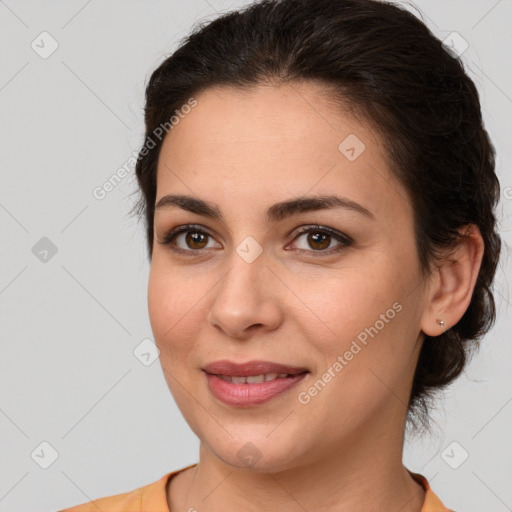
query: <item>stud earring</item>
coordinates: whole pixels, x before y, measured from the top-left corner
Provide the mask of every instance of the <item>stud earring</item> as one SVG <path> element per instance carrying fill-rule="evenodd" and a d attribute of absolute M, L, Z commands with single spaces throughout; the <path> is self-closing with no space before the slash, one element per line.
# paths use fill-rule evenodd
<path fill-rule="evenodd" d="M 444 321 L 440 319 L 437 319 L 437 323 L 442 327 L 444 327 Z"/>

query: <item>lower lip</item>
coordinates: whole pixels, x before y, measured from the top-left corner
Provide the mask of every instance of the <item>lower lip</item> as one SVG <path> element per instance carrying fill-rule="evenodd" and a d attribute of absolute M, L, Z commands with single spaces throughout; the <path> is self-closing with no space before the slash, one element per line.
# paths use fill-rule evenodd
<path fill-rule="evenodd" d="M 304 379 L 307 373 L 304 373 L 284 378 L 277 378 L 271 381 L 251 384 L 247 383 L 237 384 L 223 380 L 221 377 L 206 373 L 207 380 L 209 389 L 216 398 L 225 403 L 232 406 L 254 406 L 268 401 L 289 389 Z"/>

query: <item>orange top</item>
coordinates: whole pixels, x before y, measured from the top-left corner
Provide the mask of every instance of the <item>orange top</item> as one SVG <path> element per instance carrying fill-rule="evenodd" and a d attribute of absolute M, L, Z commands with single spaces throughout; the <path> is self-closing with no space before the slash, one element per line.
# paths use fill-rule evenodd
<path fill-rule="evenodd" d="M 166 486 L 169 480 L 178 473 L 196 465 L 195 463 L 178 470 L 168 473 L 154 483 L 141 487 L 130 492 L 115 495 L 98 499 L 70 508 L 60 511 L 61 512 L 108 512 L 170 512 L 166 496 Z M 421 512 L 454 512 L 445 507 L 440 500 L 431 489 L 427 480 L 423 475 L 409 471 L 411 475 L 416 481 L 422 485 L 426 492 L 426 497 Z"/>

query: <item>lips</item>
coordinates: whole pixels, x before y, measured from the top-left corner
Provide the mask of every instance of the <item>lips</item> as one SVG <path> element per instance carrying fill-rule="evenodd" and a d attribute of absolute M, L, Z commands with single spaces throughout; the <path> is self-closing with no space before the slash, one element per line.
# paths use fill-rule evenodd
<path fill-rule="evenodd" d="M 284 394 L 304 379 L 309 372 L 307 368 L 266 361 L 252 361 L 245 363 L 237 363 L 227 360 L 220 360 L 208 364 L 202 369 L 205 373 L 207 385 L 212 395 L 225 404 L 235 407 L 249 407 L 258 406 Z"/>
<path fill-rule="evenodd" d="M 208 364 L 202 368 L 207 374 L 231 377 L 245 377 L 269 374 L 288 375 L 296 375 L 310 371 L 306 367 L 298 367 L 267 361 L 256 360 L 247 362 L 242 364 L 227 360 L 220 360 Z"/>

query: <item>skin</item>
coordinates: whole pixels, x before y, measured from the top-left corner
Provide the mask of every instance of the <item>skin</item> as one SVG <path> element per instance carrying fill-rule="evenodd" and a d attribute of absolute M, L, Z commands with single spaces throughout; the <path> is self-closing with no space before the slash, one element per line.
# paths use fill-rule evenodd
<path fill-rule="evenodd" d="M 412 205 L 404 188 L 394 179 L 380 138 L 369 124 L 333 108 L 320 84 L 305 83 L 259 86 L 249 90 L 210 88 L 196 97 L 198 103 L 165 138 L 158 162 L 156 203 L 167 194 L 188 194 L 216 204 L 225 218 L 224 222 L 175 207 L 156 209 L 154 220 L 155 236 L 148 288 L 149 315 L 166 381 L 182 414 L 200 441 L 199 465 L 177 474 L 168 484 L 167 499 L 171 510 L 225 511 L 233 510 L 284 511 L 381 511 L 420 512 L 426 494 L 401 463 L 408 400 L 416 363 L 425 334 L 436 337 L 459 320 L 469 304 L 482 257 L 483 243 L 477 228 L 470 227 L 469 235 L 427 280 L 422 280 L 414 239 Z M 292 389 L 257 407 L 243 408 L 224 405 L 209 392 L 202 366 L 219 358 L 242 362 L 257 359 L 307 367 L 311 373 Z M 275 222 L 268 222 L 263 213 L 272 204 L 299 196 L 326 194 L 347 197 L 371 211 L 374 220 L 348 208 L 312 210 Z M 366 327 L 372 326 L 397 302 L 403 308 L 366 344 L 307 405 L 299 402 L 298 393 L 308 391 Z M 198 225 L 209 234 L 202 243 L 179 236 L 174 242 L 188 254 L 173 253 L 172 246 L 159 243 L 171 229 L 189 223 Z M 345 247 L 332 236 L 324 245 L 297 231 L 298 227 L 329 227 L 352 238 L 353 243 Z M 337 147 L 351 133 L 366 144 L 360 156 L 351 162 Z M 264 252 L 250 264 L 235 251 L 248 235 L 257 241 Z M 255 466 L 249 466 L 236 456 L 239 450 L 250 441 L 262 456 Z M 435 320 L 442 317 L 444 328 Z"/>

